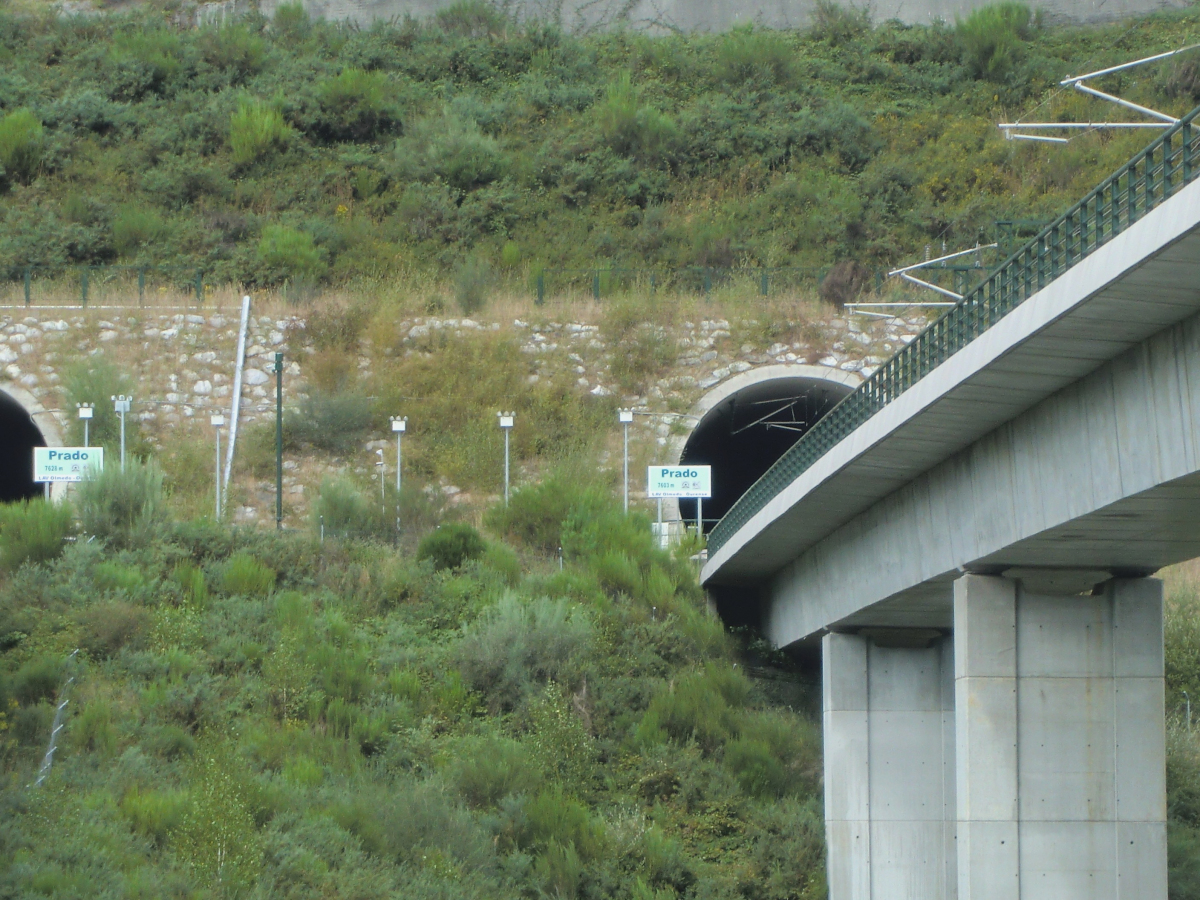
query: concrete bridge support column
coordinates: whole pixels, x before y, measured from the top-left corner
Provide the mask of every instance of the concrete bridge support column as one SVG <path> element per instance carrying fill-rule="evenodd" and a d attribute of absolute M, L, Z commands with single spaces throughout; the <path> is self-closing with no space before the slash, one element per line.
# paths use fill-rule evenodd
<path fill-rule="evenodd" d="M 825 796 L 830 900 L 950 900 L 955 892 L 953 653 L 951 640 L 935 632 L 915 629 L 870 629 L 858 634 L 828 634 L 823 640 L 824 698 Z"/>
<path fill-rule="evenodd" d="M 1056 593 L 1050 581 L 966 575 L 954 586 L 958 899 L 967 900 L 1165 900 L 1167 893 L 1164 702 L 1161 582 L 1153 579 L 1111 580 L 1091 595 Z"/>

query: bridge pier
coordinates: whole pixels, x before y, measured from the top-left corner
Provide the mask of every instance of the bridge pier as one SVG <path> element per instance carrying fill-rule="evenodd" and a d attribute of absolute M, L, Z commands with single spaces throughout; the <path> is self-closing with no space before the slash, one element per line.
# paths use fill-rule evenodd
<path fill-rule="evenodd" d="M 1166 900 L 1166 825 L 1161 582 L 1153 579 L 1109 580 L 1090 594 L 1069 593 L 1063 582 L 1031 572 L 1022 578 L 965 575 L 954 583 L 954 637 L 920 629 L 863 629 L 856 634 L 828 634 L 824 639 L 825 786 L 830 900 Z"/>

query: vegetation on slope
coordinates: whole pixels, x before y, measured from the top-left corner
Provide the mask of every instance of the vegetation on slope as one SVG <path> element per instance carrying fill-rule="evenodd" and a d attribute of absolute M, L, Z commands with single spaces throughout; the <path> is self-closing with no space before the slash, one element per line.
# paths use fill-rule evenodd
<path fill-rule="evenodd" d="M 724 34 L 659 37 L 622 33 L 575 37 L 538 23 L 512 23 L 487 5 L 466 0 L 425 25 L 412 21 L 363 29 L 308 20 L 298 7 L 282 7 L 275 18 L 180 30 L 161 14 L 68 18 L 0 11 L 0 161 L 5 194 L 0 216 L 0 264 L 14 277 L 27 265 L 110 263 L 202 267 L 213 282 L 317 282 L 413 271 L 455 272 L 467 302 L 499 274 L 522 279 L 541 266 L 816 266 L 852 259 L 872 267 L 908 259 L 932 242 L 956 247 L 995 237 L 995 219 L 1045 219 L 1065 207 L 1145 143 L 1142 134 L 1090 136 L 1063 147 L 1003 141 L 995 123 L 1023 116 L 1094 119 L 1112 108 L 1071 92 L 1049 94 L 1061 77 L 1196 41 L 1198 18 L 1193 9 L 1100 28 L 1043 28 L 1017 3 L 988 7 L 957 26 L 910 27 L 824 6 L 808 32 L 775 32 L 744 28 Z M 1106 87 L 1179 114 L 1200 102 L 1200 66 L 1188 56 L 1111 78 Z"/>
<path fill-rule="evenodd" d="M 686 548 L 673 555 L 654 549 L 645 519 L 625 516 L 607 493 L 561 484 L 521 491 L 512 507 L 488 514 L 489 527 L 514 543 L 482 538 L 465 523 L 430 532 L 411 556 L 378 544 L 189 523 L 163 524 L 155 474 L 134 471 L 116 508 L 98 488 L 79 496 L 80 512 L 105 538 L 62 546 L 70 523 L 40 502 L 7 509 L 0 527 L 5 569 L 0 578 L 0 748 L 0 895 L 71 897 L 381 897 L 823 898 L 819 731 L 807 712 L 811 693 L 792 677 L 750 679 L 736 648 L 704 606 Z M 29 789 L 47 741 L 58 691 L 67 673 L 73 674 L 66 726 L 49 780 Z M 563 546 L 563 567 L 540 549 Z"/>

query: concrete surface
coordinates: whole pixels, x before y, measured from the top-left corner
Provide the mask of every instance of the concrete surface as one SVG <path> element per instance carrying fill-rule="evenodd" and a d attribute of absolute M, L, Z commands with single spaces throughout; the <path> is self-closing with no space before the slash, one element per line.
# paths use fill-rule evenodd
<path fill-rule="evenodd" d="M 520 20 L 536 19 L 551 22 L 575 33 L 622 28 L 658 33 L 722 31 L 744 23 L 784 29 L 805 27 L 811 22 L 816 5 L 814 0 L 650 0 L 502 0 L 493 4 Z M 453 4 L 453 0 L 301 0 L 313 17 L 354 22 L 361 25 L 410 17 L 424 19 Z M 1051 22 L 1091 23 L 1111 21 L 1186 4 L 1153 0 L 1050 0 L 1035 4 Z M 890 0 L 869 5 L 874 22 L 896 19 L 909 24 L 951 23 L 986 4 L 986 0 Z M 281 0 L 226 0 L 197 6 L 195 17 L 205 22 L 243 14 L 255 6 L 271 16 Z"/>

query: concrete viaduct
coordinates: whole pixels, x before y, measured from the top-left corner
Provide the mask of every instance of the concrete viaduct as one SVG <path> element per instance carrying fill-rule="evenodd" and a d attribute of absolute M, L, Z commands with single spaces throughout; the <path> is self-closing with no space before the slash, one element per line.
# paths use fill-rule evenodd
<path fill-rule="evenodd" d="M 712 532 L 702 579 L 712 591 L 758 608 L 768 636 L 779 646 L 820 642 L 824 677 L 825 802 L 830 900 L 1166 900 L 1167 891 L 1162 592 L 1155 570 L 1200 555 L 1200 133 L 1193 130 L 1197 109 L 1048 228 L 833 408 L 735 503 Z"/>

